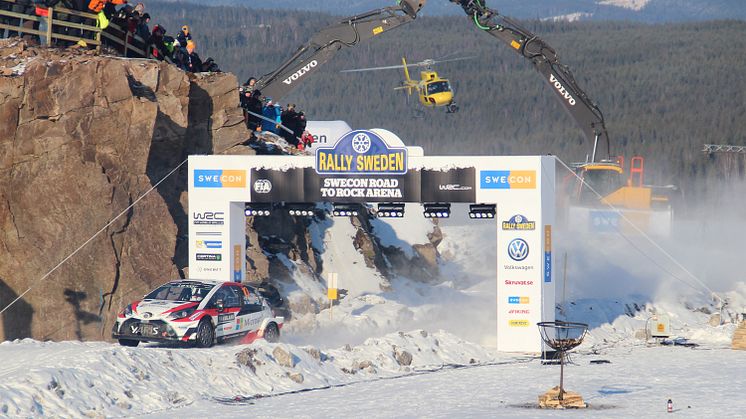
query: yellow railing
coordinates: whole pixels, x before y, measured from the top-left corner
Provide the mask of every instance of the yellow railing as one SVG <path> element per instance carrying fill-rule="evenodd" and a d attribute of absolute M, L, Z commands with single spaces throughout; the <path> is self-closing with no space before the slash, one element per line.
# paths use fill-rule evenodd
<path fill-rule="evenodd" d="M 75 43 L 82 41 L 89 45 L 94 46 L 99 50 L 104 43 L 115 48 L 125 56 L 133 54 L 143 58 L 149 57 L 152 47 L 147 45 L 146 41 L 116 24 L 112 23 L 104 30 L 97 26 L 97 14 L 72 10 L 59 6 L 47 8 L 47 16 L 39 16 L 35 14 L 27 14 L 0 9 L 0 17 L 19 19 L 17 26 L 5 23 L 0 23 L 0 32 L 7 30 L 25 35 L 35 35 L 45 38 L 47 44 L 52 46 L 53 40 L 61 40 Z M 93 25 L 71 22 L 59 19 L 60 15 L 76 16 L 93 21 Z M 45 31 L 21 26 L 26 20 L 40 23 L 46 23 Z M 72 36 L 57 32 L 62 28 L 77 29 L 81 31 L 81 35 L 88 33 L 89 36 Z M 16 0 L 0 0 L 0 4 L 8 6 L 16 4 Z"/>

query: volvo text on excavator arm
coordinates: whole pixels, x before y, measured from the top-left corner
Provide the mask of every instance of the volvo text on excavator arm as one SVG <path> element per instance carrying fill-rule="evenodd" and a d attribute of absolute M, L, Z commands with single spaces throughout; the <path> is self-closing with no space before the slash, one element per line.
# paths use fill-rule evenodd
<path fill-rule="evenodd" d="M 410 22 L 416 18 L 418 12 L 425 4 L 427 0 L 399 0 L 397 6 L 388 7 L 349 17 L 320 31 L 296 51 L 294 55 L 287 60 L 274 71 L 260 78 L 254 88 L 261 91 L 262 95 L 277 101 L 288 93 L 305 78 L 317 70 L 342 48 L 356 45 L 363 41 Z"/>
<path fill-rule="evenodd" d="M 599 141 L 606 143 L 607 153 L 607 159 L 611 157 L 610 144 L 603 114 L 598 107 L 577 84 L 573 75 L 568 67 L 560 63 L 559 58 L 555 50 L 544 41 L 512 19 L 502 15 L 486 6 L 485 0 L 449 0 L 453 3 L 459 4 L 477 27 L 507 44 L 518 53 L 531 61 L 537 70 L 547 81 L 565 108 L 580 126 L 584 134 L 588 139 L 593 141 L 593 150 L 591 161 L 595 161 Z"/>

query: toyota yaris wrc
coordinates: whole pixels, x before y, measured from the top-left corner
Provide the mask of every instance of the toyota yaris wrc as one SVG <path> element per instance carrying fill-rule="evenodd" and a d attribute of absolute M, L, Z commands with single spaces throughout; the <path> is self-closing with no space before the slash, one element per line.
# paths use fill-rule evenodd
<path fill-rule="evenodd" d="M 194 344 L 199 347 L 210 347 L 217 341 L 234 338 L 242 338 L 242 342 L 249 343 L 258 337 L 262 337 L 268 341 L 275 342 L 279 339 L 279 333 L 284 321 L 284 317 L 275 317 L 268 303 L 252 287 L 239 283 L 208 280 L 194 280 L 188 279 L 168 282 L 146 295 L 142 300 L 131 303 L 119 314 L 112 331 L 112 337 L 125 346 L 136 346 L 141 342 L 180 342 Z"/>

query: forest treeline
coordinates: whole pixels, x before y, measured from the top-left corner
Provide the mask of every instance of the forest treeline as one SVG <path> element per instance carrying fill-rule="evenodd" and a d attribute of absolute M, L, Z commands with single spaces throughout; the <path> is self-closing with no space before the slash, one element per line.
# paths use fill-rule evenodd
<path fill-rule="evenodd" d="M 343 50 L 281 102 L 295 102 L 314 120 L 344 119 L 354 128 L 387 128 L 398 134 L 407 144 L 423 146 L 427 154 L 493 155 L 554 154 L 566 162 L 584 161 L 592 146 L 528 61 L 460 17 L 424 17 L 359 46 Z M 571 68 L 579 84 L 604 112 L 611 140 L 612 155 L 645 156 L 649 183 L 681 185 L 690 197 L 701 196 L 703 191 L 744 177 L 744 156 L 708 156 L 701 151 L 705 143 L 746 145 L 746 22 L 736 20 L 656 25 L 618 22 L 557 23 L 533 21 L 524 24 L 557 50 L 562 62 Z M 321 13 L 255 10 L 238 7 L 201 7 L 191 4 L 150 2 L 148 7 L 154 23 L 161 23 L 172 33 L 186 23 L 191 25 L 201 57 L 213 56 L 223 69 L 237 74 L 240 80 L 264 74 L 275 68 L 320 29 L 338 19 Z M 461 112 L 450 115 L 441 110 L 425 110 L 424 117 L 416 117 L 416 97 L 408 105 L 403 92 L 393 90 L 404 76 L 397 70 L 361 73 L 339 73 L 343 69 L 399 64 L 403 55 L 412 62 L 429 58 L 476 56 L 471 60 L 436 66 L 436 70 L 451 80 Z"/>

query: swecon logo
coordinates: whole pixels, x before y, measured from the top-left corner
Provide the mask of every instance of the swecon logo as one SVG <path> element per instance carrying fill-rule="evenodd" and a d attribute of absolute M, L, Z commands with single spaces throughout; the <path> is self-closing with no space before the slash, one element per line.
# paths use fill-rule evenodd
<path fill-rule="evenodd" d="M 203 170 L 198 169 L 194 171 L 194 188 L 246 188 L 246 170 L 211 170 L 213 169 Z"/>
<path fill-rule="evenodd" d="M 497 170 L 499 171 L 480 171 L 480 189 L 536 189 L 536 171 Z"/>

